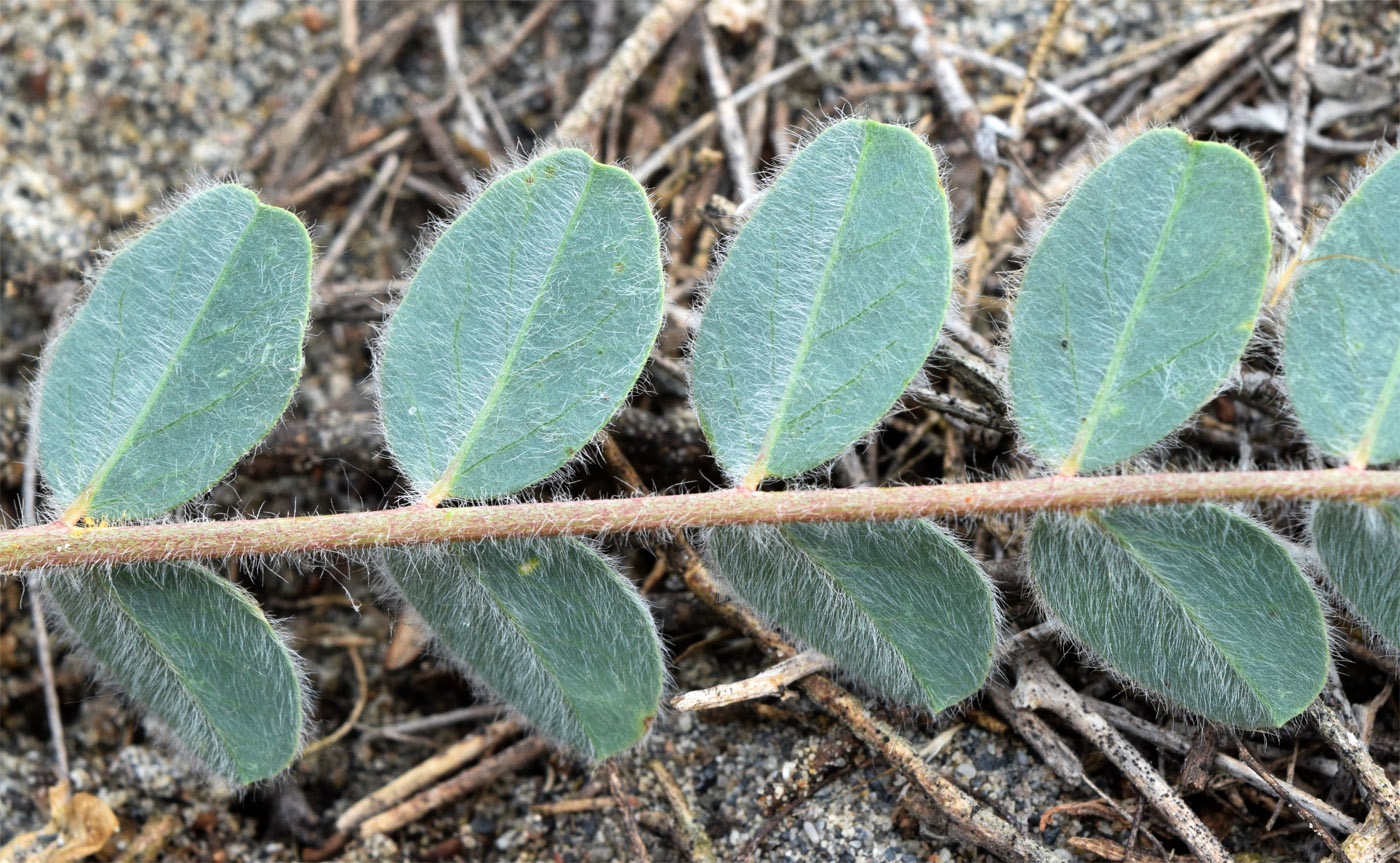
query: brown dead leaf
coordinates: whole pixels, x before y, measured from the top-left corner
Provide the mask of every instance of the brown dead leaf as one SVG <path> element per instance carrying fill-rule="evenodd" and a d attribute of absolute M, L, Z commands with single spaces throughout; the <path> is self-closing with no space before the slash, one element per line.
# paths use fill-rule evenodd
<path fill-rule="evenodd" d="M 101 799 L 86 793 L 71 794 L 65 781 L 49 789 L 50 820 L 42 829 L 17 836 L 0 849 L 0 860 L 4 863 L 75 863 L 102 849 L 118 828 L 117 817 Z"/>

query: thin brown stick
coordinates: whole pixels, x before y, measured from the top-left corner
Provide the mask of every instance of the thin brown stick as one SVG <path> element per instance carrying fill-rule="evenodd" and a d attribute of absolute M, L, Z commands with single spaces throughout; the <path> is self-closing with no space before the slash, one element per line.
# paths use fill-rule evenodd
<path fill-rule="evenodd" d="M 614 801 L 622 816 L 625 834 L 628 838 L 633 860 L 643 863 L 651 863 L 650 856 L 638 830 L 636 815 L 626 794 L 615 761 L 609 761 L 604 764 L 604 770 L 607 776 L 610 790 Z"/>
<path fill-rule="evenodd" d="M 781 26 L 781 12 L 782 0 L 768 0 L 763 33 L 754 55 L 754 65 L 750 76 L 755 79 L 765 76 L 772 70 L 776 57 L 777 41 Z M 757 99 L 750 105 L 745 122 L 745 134 L 749 162 L 745 169 L 751 175 L 757 172 L 767 125 L 766 99 Z"/>
<path fill-rule="evenodd" d="M 1324 694 L 1307 712 L 1320 734 L 1362 788 L 1389 825 L 1392 832 L 1400 840 L 1400 792 L 1387 778 L 1384 771 L 1372 757 L 1364 744 L 1339 718 Z"/>
<path fill-rule="evenodd" d="M 265 136 L 266 147 L 256 150 L 243 168 L 255 171 L 270 155 L 274 160 L 269 173 L 279 181 L 285 172 L 286 164 L 316 117 L 335 92 L 342 77 L 348 72 L 344 61 L 322 75 L 307 98 L 283 124 Z M 400 11 L 366 40 L 355 54 L 360 58 L 373 56 L 381 52 L 386 46 L 400 38 L 418 22 L 422 16 L 433 11 L 438 4 L 438 0 L 411 4 Z"/>
<path fill-rule="evenodd" d="M 356 699 L 346 720 L 330 734 L 311 743 L 303 751 L 301 757 L 304 759 L 342 739 L 357 723 L 365 708 L 369 697 L 369 687 L 364 663 L 358 651 L 358 644 L 346 642 L 345 647 L 351 660 L 353 672 L 356 680 Z"/>
<path fill-rule="evenodd" d="M 911 0 L 893 0 L 898 24 L 912 36 L 909 47 L 931 72 L 935 86 L 944 106 L 975 153 L 983 160 L 985 168 L 989 170 L 996 158 L 995 136 L 986 134 L 984 119 L 975 102 L 968 93 L 955 66 L 947 57 L 925 18 L 920 5 Z"/>
<path fill-rule="evenodd" d="M 318 263 L 313 276 L 314 282 L 321 282 L 327 278 L 335 264 L 344 253 L 353 235 L 358 231 L 369 211 L 397 171 L 401 161 L 397 154 L 391 152 L 383 161 L 374 179 L 353 206 L 322 258 Z"/>
<path fill-rule="evenodd" d="M 1085 704 L 1083 700 L 1054 670 L 1044 659 L 1034 655 L 1021 657 L 1016 661 L 1017 681 L 1012 702 L 1021 709 L 1038 708 L 1050 710 L 1066 721 L 1110 759 L 1170 823 L 1173 829 L 1202 861 L 1209 863 L 1231 863 L 1231 857 L 1212 832 L 1186 804 L 1177 793 L 1128 741 L 1118 734 L 1104 718 Z"/>
<path fill-rule="evenodd" d="M 478 84 L 513 56 L 528 37 L 545 21 L 550 17 L 561 4 L 562 0 L 542 0 L 536 4 L 507 41 L 491 54 L 486 61 L 473 68 L 466 76 L 465 85 L 472 86 Z"/>
<path fill-rule="evenodd" d="M 749 170 L 750 158 L 743 127 L 733 99 L 733 93 L 713 31 L 701 15 L 698 25 L 701 44 L 701 53 L 706 75 L 715 104 L 715 112 L 719 122 L 721 141 L 725 150 L 730 175 L 740 205 L 757 194 L 757 186 Z"/>
<path fill-rule="evenodd" d="M 997 238 L 1003 203 L 1011 176 L 1009 165 L 999 162 L 996 166 L 985 196 L 980 227 L 975 237 L 973 255 L 968 267 L 961 298 L 964 307 L 971 308 L 980 296 L 988 268 L 991 249 Z M 1019 138 L 1025 127 L 1027 106 L 1042 67 L 1062 26 L 1070 5 L 1069 0 L 1056 0 L 1030 59 L 1013 104 L 1008 123 L 1013 137 Z"/>
<path fill-rule="evenodd" d="M 1267 32 L 1274 22 L 1271 17 L 1240 25 L 1228 31 L 1213 41 L 1209 47 L 1194 58 L 1173 77 L 1152 90 L 1138 112 L 1142 122 L 1149 124 L 1168 122 L 1189 105 L 1212 83 L 1218 80 L 1224 71 L 1240 61 L 1255 42 Z M 1128 125 L 1134 129 L 1138 122 L 1133 122 Z"/>
<path fill-rule="evenodd" d="M 1270 785 L 1279 799 L 1287 802 L 1306 822 L 1331 850 L 1337 863 L 1351 863 L 1350 858 L 1330 832 L 1325 829 L 1308 809 L 1296 803 L 1288 787 L 1261 765 L 1242 740 L 1237 740 L 1241 760 Z"/>
<path fill-rule="evenodd" d="M 653 760 L 648 765 L 655 775 L 672 810 L 681 836 L 686 845 L 689 856 L 692 863 L 715 863 L 715 858 L 709 836 L 694 819 L 692 809 L 684 792 L 668 769 L 659 760 Z"/>
<path fill-rule="evenodd" d="M 888 724 L 874 717 L 852 695 L 823 675 L 812 675 L 799 683 L 802 689 L 828 712 L 842 720 L 861 741 L 880 754 L 931 798 L 936 808 L 957 831 L 979 846 L 1004 859 L 1050 863 L 1059 860 L 1048 848 L 1020 832 L 1002 818 L 989 806 L 977 800 L 934 770 L 919 754 L 908 741 Z"/>
<path fill-rule="evenodd" d="M 532 805 L 530 811 L 539 815 L 557 816 L 610 809 L 617 806 L 617 799 L 612 796 L 605 797 L 591 797 L 568 799 L 554 802 Z"/>
<path fill-rule="evenodd" d="M 661 48 L 699 5 L 699 0 L 659 0 L 639 22 L 634 30 L 616 50 L 606 66 L 590 83 L 567 114 L 561 120 L 552 138 L 557 142 L 567 142 L 585 137 L 598 115 L 623 96 Z"/>
<path fill-rule="evenodd" d="M 991 70 L 1017 81 L 1028 80 L 1027 70 L 1013 62 L 967 45 L 946 42 L 940 44 L 947 55 L 960 59 L 980 68 Z M 1105 135 L 1110 131 L 1105 121 L 1084 105 L 1083 99 L 1042 78 L 1036 78 L 1033 83 L 1035 89 L 1044 91 L 1050 103 L 1058 104 L 1075 114 L 1087 127 L 1098 134 Z"/>
<path fill-rule="evenodd" d="M 53 668 L 51 647 L 48 636 L 47 626 L 39 590 L 34 589 L 29 592 L 31 618 L 34 635 L 36 659 L 39 667 L 47 721 L 53 750 L 56 787 L 61 788 L 65 799 L 69 790 L 69 762 L 63 735 L 63 727 Z"/>
<path fill-rule="evenodd" d="M 393 152 L 413 139 L 413 130 L 409 128 L 400 128 L 382 138 L 371 146 L 331 166 L 285 197 L 286 206 L 299 206 L 317 195 L 348 182 L 381 156 Z"/>
<path fill-rule="evenodd" d="M 397 804 L 410 795 L 430 785 L 441 777 L 461 768 L 502 743 L 506 739 L 520 731 L 520 724 L 513 720 L 502 720 L 487 727 L 480 732 L 467 737 L 443 751 L 425 760 L 350 806 L 336 820 L 337 831 L 349 832 L 371 817 Z"/>
<path fill-rule="evenodd" d="M 1147 741 L 1167 751 L 1180 755 L 1188 755 L 1192 743 L 1182 736 L 1153 724 L 1119 706 L 1082 696 L 1084 703 L 1101 715 L 1112 725 L 1130 735 Z M 1358 822 L 1328 804 L 1294 787 L 1292 791 L 1295 800 L 1311 812 L 1330 829 L 1345 833 L 1353 832 L 1361 827 Z M 1274 789 L 1238 759 L 1216 751 L 1212 768 L 1220 773 L 1244 782 L 1265 793 L 1274 793 Z"/>
<path fill-rule="evenodd" d="M 455 709 L 423 717 L 375 727 L 365 727 L 361 730 L 367 736 L 373 737 L 380 736 L 395 738 L 400 738 L 420 732 L 460 723 L 493 718 L 499 716 L 504 710 L 503 706 L 487 704 Z"/>
<path fill-rule="evenodd" d="M 1243 24 L 1263 19 L 1272 19 L 1297 10 L 1302 4 L 1302 0 L 1290 0 L 1254 7 L 1235 13 L 1204 21 L 1178 32 L 1172 33 L 1151 41 L 1133 44 L 1120 53 L 1073 69 L 1056 80 L 1062 87 L 1072 87 L 1149 55 L 1180 45 L 1190 46 L 1210 38 L 1216 34 Z"/>
<path fill-rule="evenodd" d="M 63 725 L 53 666 L 53 657 L 42 600 L 42 588 L 36 579 L 30 583 L 29 600 L 35 650 L 54 759 L 55 791 L 65 806 L 72 791 L 69 780 L 69 760 L 63 733 Z M 37 520 L 38 430 L 38 412 L 31 411 L 26 431 L 25 452 L 21 480 L 21 524 L 33 525 Z"/>
<path fill-rule="evenodd" d="M 778 693 L 802 677 L 828 669 L 832 664 L 826 657 L 813 651 L 807 651 L 787 659 L 750 678 L 705 689 L 685 693 L 671 700 L 670 705 L 673 709 L 683 712 L 710 709 L 760 698 Z"/>
<path fill-rule="evenodd" d="M 507 773 L 520 769 L 548 752 L 548 744 L 540 737 L 528 737 L 475 766 L 381 814 L 367 820 L 359 825 L 359 836 L 367 837 L 376 833 L 391 833 L 417 820 L 434 809 L 488 786 Z"/>
<path fill-rule="evenodd" d="M 852 38 L 844 38 L 820 47 L 801 57 L 784 64 L 766 75 L 756 79 L 733 93 L 732 102 L 736 107 L 743 104 L 801 72 L 815 67 L 818 63 L 838 55 L 858 42 L 868 41 Z M 710 111 L 697 118 L 640 161 L 632 173 L 638 181 L 644 183 L 665 167 L 680 150 L 715 127 L 717 120 L 716 112 Z"/>
<path fill-rule="evenodd" d="M 1085 777 L 1083 765 L 1063 737 L 1032 711 L 1019 709 L 1012 704 L 1010 691 L 1000 682 L 990 682 L 985 690 L 986 695 L 1011 726 L 1037 753 L 1041 758 L 1061 780 L 1072 786 L 1081 784 Z"/>
<path fill-rule="evenodd" d="M 1315 61 L 1322 10 L 1322 0 L 1304 0 L 1299 16 L 1297 45 L 1294 55 L 1294 67 L 1291 74 L 1288 104 L 1288 123 L 1284 141 L 1283 177 L 1288 211 L 1295 223 L 1302 224 L 1305 204 L 1305 161 L 1310 112 L 1311 76 Z"/>
<path fill-rule="evenodd" d="M 584 535 L 758 523 L 884 521 L 922 517 L 961 516 L 1207 501 L 1300 500 L 1377 500 L 1400 495 L 1400 472 L 1342 468 L 1325 470 L 1180 473 L 1085 477 L 1048 476 L 1035 479 L 977 483 L 778 492 L 720 491 L 693 494 L 433 509 L 419 506 L 372 512 L 228 521 L 83 528 L 51 524 L 0 532 L 0 573 L 55 566 L 305 552 L 534 536 Z"/>

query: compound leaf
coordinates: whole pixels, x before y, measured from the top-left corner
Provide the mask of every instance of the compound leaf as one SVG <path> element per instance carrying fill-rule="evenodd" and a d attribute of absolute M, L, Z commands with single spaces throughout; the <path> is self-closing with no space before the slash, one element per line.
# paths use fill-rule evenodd
<path fill-rule="evenodd" d="M 791 477 L 838 455 L 881 418 L 919 370 L 936 341 L 950 293 L 951 253 L 947 206 L 934 153 L 907 129 L 868 121 L 844 121 L 829 128 L 798 153 L 766 194 L 735 240 L 715 280 L 694 349 L 692 379 L 696 411 L 720 463 L 732 477 L 750 489 L 766 477 Z"/>
<path fill-rule="evenodd" d="M 995 642 L 994 598 L 975 561 L 958 544 L 926 520 L 883 523 L 794 524 L 777 527 L 722 527 L 707 532 L 708 554 L 738 596 L 771 621 L 832 659 L 839 667 L 886 697 L 940 711 L 979 690 L 988 675 Z"/>
<path fill-rule="evenodd" d="M 1400 156 L 1393 154 L 1361 184 L 1331 220 L 1308 257 L 1299 268 L 1285 332 L 1285 372 L 1294 409 L 1309 438 L 1322 449 L 1359 466 L 1400 460 L 1400 233 L 1396 215 L 1400 210 Z"/>
<path fill-rule="evenodd" d="M 1356 616 L 1393 645 L 1400 646 L 1400 500 L 1389 500 L 1374 505 L 1355 502 L 1324 502 L 1317 505 L 1313 516 L 1312 529 L 1316 550 L 1332 582 Z"/>
<path fill-rule="evenodd" d="M 1009 384 L 1021 432 L 1034 451 L 1064 474 L 1102 469 L 1133 456 L 1162 439 L 1198 409 L 1218 387 L 1243 351 L 1257 316 L 1270 257 L 1270 236 L 1264 186 L 1257 167 L 1242 153 L 1226 145 L 1195 141 L 1171 129 L 1147 132 L 1103 163 L 1085 179 L 1040 240 L 1025 270 L 1017 300 L 1010 349 Z"/>
<path fill-rule="evenodd" d="M 592 758 L 605 758 L 630 746 L 645 734 L 657 712 L 664 677 L 660 646 L 648 611 L 634 587 L 588 546 L 567 537 L 454 544 L 428 549 L 384 550 L 381 560 L 393 582 L 434 634 L 449 657 L 547 735 Z"/>
<path fill-rule="evenodd" d="M 289 402 L 300 373 L 302 340 L 309 314 L 311 248 L 306 231 L 294 214 L 261 204 L 252 192 L 234 185 L 220 185 L 195 195 L 110 260 L 89 298 L 52 350 L 43 384 L 38 437 L 40 464 L 55 501 L 70 524 L 86 513 L 96 518 L 135 519 L 157 516 L 206 491 L 270 430 Z"/>
<path fill-rule="evenodd" d="M 659 329 L 664 295 L 657 228 L 643 190 L 626 171 L 598 164 L 579 150 L 553 152 L 499 178 L 443 233 L 424 260 L 387 328 L 379 369 L 383 417 L 388 444 L 414 487 L 435 502 L 448 497 L 481 499 L 510 494 L 553 473 L 594 437 L 630 393 Z"/>
<path fill-rule="evenodd" d="M 1215 721 L 1242 727 L 1278 727 L 1305 709 L 1319 693 L 1328 669 L 1328 645 L 1322 612 L 1311 587 L 1280 542 L 1255 522 L 1215 505 L 1112 508 L 1083 514 L 1041 514 L 1034 523 L 1028 545 L 1029 568 L 1042 601 L 1071 635 L 1124 676 L 1151 691 Z"/>
<path fill-rule="evenodd" d="M 232 783 L 244 784 L 274 776 L 287 767 L 299 749 L 303 722 L 303 699 L 295 660 L 250 595 L 201 565 L 180 562 L 119 566 L 108 574 L 71 571 L 52 574 L 45 579 L 48 594 L 80 644 L 107 674 L 181 749 Z"/>

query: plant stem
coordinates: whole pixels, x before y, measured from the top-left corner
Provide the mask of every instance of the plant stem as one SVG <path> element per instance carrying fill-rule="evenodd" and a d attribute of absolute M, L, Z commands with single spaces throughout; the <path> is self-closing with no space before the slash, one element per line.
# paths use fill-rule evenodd
<path fill-rule="evenodd" d="M 47 525 L 0 532 L 0 572 L 58 566 L 342 550 L 529 536 L 587 535 L 737 524 L 841 521 L 879 521 L 936 516 L 952 517 L 1053 510 L 1080 510 L 1111 506 L 1263 500 L 1372 500 L 1400 497 L 1400 471 L 1323 470 L 1153 474 L 1087 477 L 1046 476 L 1038 479 L 918 486 L 771 492 L 732 490 L 692 494 L 448 508 L 411 507 L 365 513 L 116 527 Z"/>

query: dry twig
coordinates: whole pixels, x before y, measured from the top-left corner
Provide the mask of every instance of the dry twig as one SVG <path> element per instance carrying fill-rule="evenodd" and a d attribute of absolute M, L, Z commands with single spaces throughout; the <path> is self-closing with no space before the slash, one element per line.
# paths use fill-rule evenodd
<path fill-rule="evenodd" d="M 1381 813 L 1395 835 L 1400 839 L 1400 792 L 1387 778 L 1382 768 L 1376 763 L 1363 743 L 1337 715 L 1325 694 L 1307 711 L 1322 737 L 1365 791 L 1371 802 Z"/>
<path fill-rule="evenodd" d="M 672 708 L 681 712 L 711 709 L 776 694 L 796 681 L 810 674 L 826 670 L 832 666 L 830 660 L 815 651 L 807 651 L 791 657 L 750 678 L 680 695 L 670 702 Z"/>
<path fill-rule="evenodd" d="M 733 99 L 733 91 L 724 69 L 718 46 L 712 30 L 702 16 L 697 23 L 701 44 L 701 52 L 706 74 L 715 103 L 715 112 L 720 126 L 721 140 L 726 152 L 730 175 L 740 204 L 751 200 L 757 194 L 757 187 L 749 168 L 751 161 L 744 130 Z"/>
<path fill-rule="evenodd" d="M 410 795 L 431 784 L 441 777 L 461 768 L 497 746 L 506 739 L 520 731 L 520 726 L 515 720 L 501 720 L 422 762 L 352 805 L 336 819 L 337 831 L 348 832 L 378 813 L 396 804 Z"/>
<path fill-rule="evenodd" d="M 699 0 L 660 0 L 643 17 L 634 30 L 617 49 L 608 63 L 578 98 L 573 107 L 560 121 L 553 136 L 555 142 L 566 142 L 583 137 L 603 110 L 622 98 L 654 56 L 699 5 Z"/>
<path fill-rule="evenodd" d="M 400 158 L 396 153 L 390 153 L 383 161 L 371 185 L 366 189 L 355 203 L 314 271 L 313 279 L 316 283 L 323 281 L 328 277 L 336 263 L 345 251 L 351 239 L 361 226 L 367 214 L 400 166 Z"/>
<path fill-rule="evenodd" d="M 1351 863 L 1350 859 L 1334 837 L 1318 822 L 1316 818 L 1307 808 L 1300 805 L 1295 801 L 1287 785 L 1275 777 L 1261 765 L 1242 740 L 1237 739 L 1239 753 L 1241 758 L 1249 767 L 1269 784 L 1278 798 L 1287 802 L 1300 815 L 1331 850 L 1338 863 Z"/>
<path fill-rule="evenodd" d="M 432 810 L 490 785 L 503 775 L 521 768 L 548 752 L 549 746 L 541 737 L 528 737 L 495 755 L 385 812 L 359 824 L 359 833 L 363 838 L 376 833 L 391 833 L 419 819 Z"/>
<path fill-rule="evenodd" d="M 648 765 L 655 775 L 672 810 L 682 839 L 686 847 L 692 863 L 715 863 L 715 858 L 709 836 L 695 820 L 687 797 L 668 769 L 660 761 L 654 760 Z"/>
<path fill-rule="evenodd" d="M 1288 100 L 1288 125 L 1284 142 L 1283 174 L 1288 211 L 1295 223 L 1302 223 L 1305 202 L 1304 177 L 1311 90 L 1311 76 L 1315 61 L 1323 0 L 1305 0 L 1299 16 L 1298 34 Z"/>
<path fill-rule="evenodd" d="M 1040 656 L 1022 656 L 1016 661 L 1017 683 L 1013 693 L 1013 704 L 1022 709 L 1043 708 L 1058 714 L 1106 755 L 1153 804 L 1198 857 L 1208 863 L 1231 863 L 1231 857 L 1215 836 L 1164 779 L 1127 740 L 1117 733 L 1105 719 L 1088 707 L 1080 696 Z"/>
<path fill-rule="evenodd" d="M 342 724 L 329 734 L 306 746 L 301 755 L 303 761 L 319 751 L 339 741 L 354 727 L 366 706 L 369 695 L 369 689 L 365 667 L 358 651 L 359 642 L 346 640 L 342 642 L 350 658 L 356 682 L 356 698 L 350 713 Z"/>
<path fill-rule="evenodd" d="M 1117 705 L 1109 704 L 1087 696 L 1081 696 L 1085 704 L 1101 715 L 1116 728 L 1168 751 L 1185 756 L 1191 750 L 1191 742 L 1182 736 L 1157 726 Z M 1323 801 L 1296 788 L 1292 788 L 1291 793 L 1295 801 L 1309 810 L 1329 829 L 1344 833 L 1351 833 L 1360 827 L 1359 823 Z M 1240 780 L 1265 793 L 1273 793 L 1274 789 L 1246 765 L 1237 759 L 1216 751 L 1212 768 L 1225 775 Z"/>
<path fill-rule="evenodd" d="M 628 839 L 632 854 L 632 859 L 641 863 L 650 863 L 650 856 L 638 831 L 635 813 L 629 799 L 626 794 L 615 762 L 609 761 L 604 764 L 604 770 L 607 776 L 610 790 L 614 801 L 621 813 L 624 826 L 624 831 Z"/>

